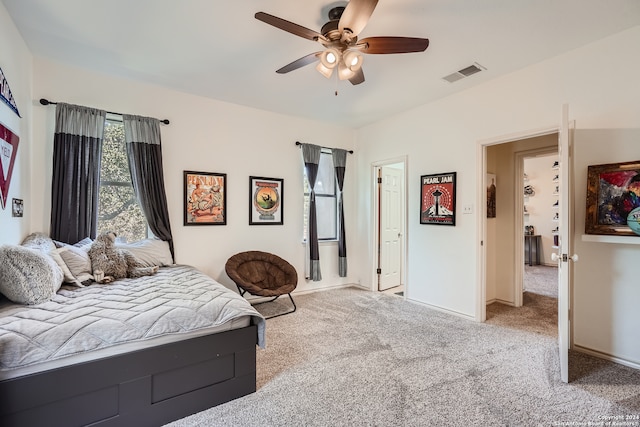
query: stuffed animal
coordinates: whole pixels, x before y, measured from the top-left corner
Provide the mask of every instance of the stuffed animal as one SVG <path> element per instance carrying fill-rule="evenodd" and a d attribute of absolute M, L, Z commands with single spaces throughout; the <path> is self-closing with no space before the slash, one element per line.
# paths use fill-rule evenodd
<path fill-rule="evenodd" d="M 158 266 L 148 267 L 143 267 L 132 253 L 125 249 L 115 247 L 116 234 L 113 232 L 106 232 L 99 235 L 92 244 L 88 252 L 91 262 L 95 280 L 100 283 L 109 283 L 115 280 L 123 278 L 132 278 L 145 276 L 155 274 L 158 270 Z"/>

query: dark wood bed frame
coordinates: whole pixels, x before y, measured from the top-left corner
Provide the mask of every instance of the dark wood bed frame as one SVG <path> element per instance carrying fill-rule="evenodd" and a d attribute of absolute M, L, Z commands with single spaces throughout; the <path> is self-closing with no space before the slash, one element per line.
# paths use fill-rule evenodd
<path fill-rule="evenodd" d="M 0 425 L 4 427 L 15 426 L 135 426 L 158 426 L 251 393 L 256 391 L 256 356 L 257 326 L 251 325 L 244 328 L 195 338 L 79 364 L 63 367 L 0 382 Z"/>

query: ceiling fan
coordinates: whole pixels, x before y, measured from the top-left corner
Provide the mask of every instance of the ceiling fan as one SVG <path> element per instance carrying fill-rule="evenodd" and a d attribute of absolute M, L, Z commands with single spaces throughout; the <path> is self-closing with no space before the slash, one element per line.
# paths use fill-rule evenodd
<path fill-rule="evenodd" d="M 352 0 L 344 7 L 335 7 L 328 12 L 329 20 L 322 28 L 320 33 L 272 15 L 262 12 L 255 13 L 255 18 L 270 25 L 306 39 L 318 42 L 323 45 L 324 50 L 311 53 L 288 64 L 275 72 L 282 74 L 289 72 L 318 61 L 317 70 L 327 78 L 331 77 L 333 70 L 337 68 L 338 77 L 342 80 L 349 80 L 354 86 L 364 82 L 364 74 L 362 70 L 363 54 L 394 54 L 426 51 L 430 41 L 424 38 L 402 37 L 393 36 L 369 37 L 358 40 L 358 36 L 365 27 L 379 0 Z"/>

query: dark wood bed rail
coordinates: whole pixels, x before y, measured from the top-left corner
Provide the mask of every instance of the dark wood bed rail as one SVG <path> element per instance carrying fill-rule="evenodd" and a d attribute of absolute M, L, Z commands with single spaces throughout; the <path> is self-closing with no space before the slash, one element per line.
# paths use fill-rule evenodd
<path fill-rule="evenodd" d="M 252 325 L 244 328 L 190 339 L 25 376 L 0 382 L 0 425 L 4 427 L 17 426 L 102 426 L 158 426 L 251 393 L 256 391 L 256 356 L 257 326 Z"/>

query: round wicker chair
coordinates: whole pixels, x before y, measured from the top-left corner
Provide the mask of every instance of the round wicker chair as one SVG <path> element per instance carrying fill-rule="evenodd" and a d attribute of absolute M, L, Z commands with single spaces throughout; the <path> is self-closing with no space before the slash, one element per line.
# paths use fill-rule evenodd
<path fill-rule="evenodd" d="M 291 313 L 297 309 L 291 293 L 297 287 L 298 276 L 297 272 L 291 264 L 274 254 L 258 251 L 246 251 L 234 255 L 228 259 L 225 265 L 225 270 L 227 274 L 235 283 L 240 294 L 243 295 L 247 292 L 252 295 L 273 298 L 266 302 L 272 302 L 284 294 L 288 295 L 293 306 L 292 310 L 269 317 L 269 318 Z"/>

